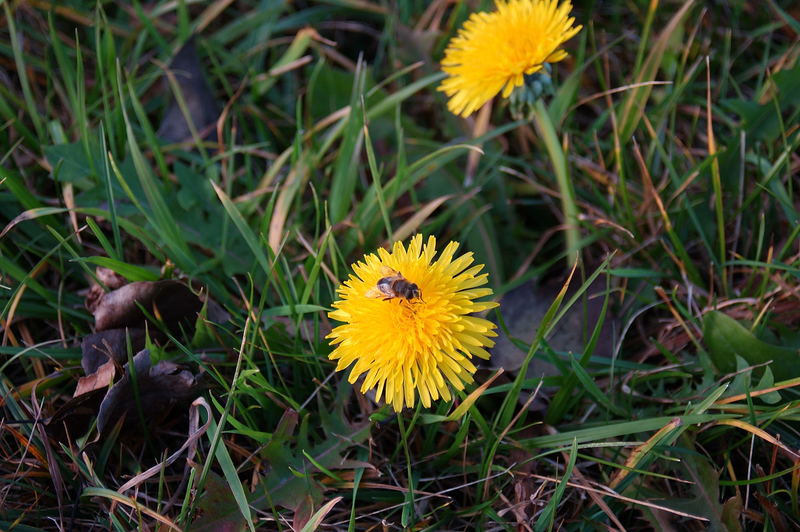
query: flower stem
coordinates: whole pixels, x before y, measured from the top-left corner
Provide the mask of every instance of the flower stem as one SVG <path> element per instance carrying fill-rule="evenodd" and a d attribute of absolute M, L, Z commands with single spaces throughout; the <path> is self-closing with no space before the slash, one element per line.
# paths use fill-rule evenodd
<path fill-rule="evenodd" d="M 406 501 L 403 508 L 401 519 L 403 527 L 407 528 L 409 524 L 415 521 L 414 498 L 414 482 L 411 464 L 411 457 L 408 444 L 408 435 L 413 425 L 413 421 L 407 432 L 403 418 L 402 412 L 397 414 L 398 427 L 406 460 L 408 480 L 407 479 L 408 489 L 406 496 Z"/>
<path fill-rule="evenodd" d="M 534 126 L 544 142 L 552 163 L 560 195 L 565 221 L 566 255 L 570 267 L 577 261 L 579 248 L 578 211 L 568 173 L 566 158 L 558 138 L 554 125 L 548 112 L 541 99 L 537 99 L 535 106 L 533 118 Z"/>

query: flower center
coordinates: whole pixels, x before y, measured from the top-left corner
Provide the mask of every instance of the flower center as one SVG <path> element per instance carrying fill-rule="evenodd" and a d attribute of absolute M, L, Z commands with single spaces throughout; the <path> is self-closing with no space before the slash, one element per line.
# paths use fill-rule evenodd
<path fill-rule="evenodd" d="M 392 300 L 392 325 L 394 330 L 405 346 L 408 353 L 420 353 L 429 351 L 440 343 L 437 339 L 442 332 L 444 324 L 442 309 L 440 305 L 432 304 L 417 300 L 412 301 L 404 300 Z"/>

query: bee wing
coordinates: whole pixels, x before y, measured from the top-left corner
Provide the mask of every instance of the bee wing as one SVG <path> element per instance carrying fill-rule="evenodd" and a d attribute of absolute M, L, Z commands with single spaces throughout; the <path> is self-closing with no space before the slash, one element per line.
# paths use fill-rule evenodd
<path fill-rule="evenodd" d="M 365 293 L 365 297 L 370 298 L 379 298 L 386 297 L 386 295 L 380 290 L 376 286 L 371 288 Z"/>
<path fill-rule="evenodd" d="M 399 272 L 385 265 L 381 265 L 381 276 L 386 277 L 398 275 Z"/>

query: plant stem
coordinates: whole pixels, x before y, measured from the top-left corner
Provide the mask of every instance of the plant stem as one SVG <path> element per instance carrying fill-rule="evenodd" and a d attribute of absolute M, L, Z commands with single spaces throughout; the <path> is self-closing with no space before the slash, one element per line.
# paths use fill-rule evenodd
<path fill-rule="evenodd" d="M 578 216 L 577 206 L 574 199 L 574 194 L 569 178 L 565 155 L 559 141 L 554 125 L 548 112 L 541 99 L 536 102 L 533 119 L 534 125 L 544 142 L 552 163 L 560 195 L 565 221 L 566 252 L 568 263 L 571 267 L 577 261 L 579 248 Z"/>

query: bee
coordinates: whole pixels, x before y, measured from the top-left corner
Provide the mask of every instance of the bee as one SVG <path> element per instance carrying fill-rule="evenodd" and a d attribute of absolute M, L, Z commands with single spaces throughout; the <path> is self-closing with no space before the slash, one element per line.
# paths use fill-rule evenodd
<path fill-rule="evenodd" d="M 422 300 L 421 292 L 417 284 L 409 281 L 399 272 L 388 267 L 384 266 L 382 272 L 384 276 L 377 281 L 376 285 L 368 290 L 365 295 L 369 298 L 381 298 L 385 300 L 400 298 L 410 301 L 416 299 Z"/>

